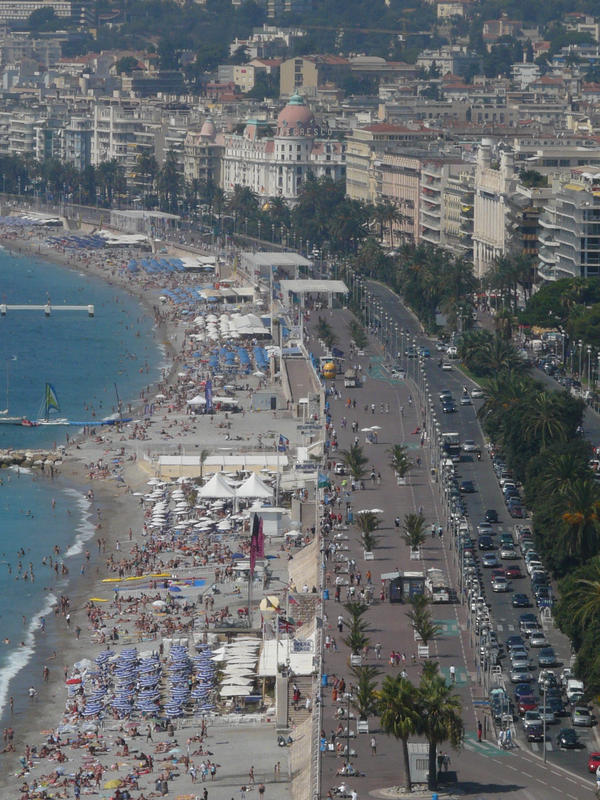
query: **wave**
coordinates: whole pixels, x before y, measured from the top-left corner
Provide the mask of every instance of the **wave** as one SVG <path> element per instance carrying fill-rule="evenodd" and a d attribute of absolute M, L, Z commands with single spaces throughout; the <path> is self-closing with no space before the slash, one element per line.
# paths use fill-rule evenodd
<path fill-rule="evenodd" d="M 74 489 L 65 489 L 64 492 L 75 499 L 80 510 L 80 519 L 79 523 L 75 529 L 76 535 L 74 542 L 68 549 L 65 554 L 65 558 L 67 558 L 79 555 L 83 552 L 85 543 L 93 537 L 95 532 L 95 526 L 92 521 L 91 503 L 83 493 Z"/>
<path fill-rule="evenodd" d="M 35 634 L 40 627 L 41 618 L 49 615 L 57 601 L 57 596 L 50 592 L 44 599 L 44 605 L 40 611 L 32 617 L 23 641 L 24 645 L 13 651 L 8 658 L 6 665 L 0 669 L 0 710 L 5 707 L 8 696 L 10 681 L 27 665 L 34 655 L 35 647 Z"/>
<path fill-rule="evenodd" d="M 19 474 L 28 475 L 26 474 L 31 474 L 34 472 L 31 468 L 18 465 L 14 464 L 9 467 L 8 469 Z"/>

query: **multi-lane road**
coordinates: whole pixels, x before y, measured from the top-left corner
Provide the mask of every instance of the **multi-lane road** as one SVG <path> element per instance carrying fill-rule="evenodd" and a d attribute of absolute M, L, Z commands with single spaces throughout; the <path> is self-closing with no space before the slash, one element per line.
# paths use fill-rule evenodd
<path fill-rule="evenodd" d="M 476 414 L 478 400 L 473 405 L 461 406 L 458 402 L 468 381 L 454 366 L 448 371 L 440 369 L 434 342 L 423 334 L 418 323 L 399 301 L 398 297 L 381 285 L 371 282 L 369 286 L 376 310 L 375 315 L 387 314 L 388 332 L 392 323 L 400 333 L 387 338 L 390 352 L 397 347 L 400 352 L 414 345 L 428 349 L 432 357 L 422 359 L 421 378 L 416 359 L 403 359 L 409 377 L 414 377 L 428 393 L 430 406 L 427 410 L 430 424 L 437 421 L 442 431 L 458 431 L 461 441 L 473 440 L 481 447 L 482 459 L 463 460 L 457 467 L 461 480 L 472 480 L 477 491 L 464 496 L 470 523 L 473 528 L 483 519 L 486 510 L 492 508 L 498 510 L 500 521 L 494 528 L 513 532 L 519 520 L 510 519 L 498 481 L 484 446 L 483 438 Z M 515 725 L 518 747 L 512 754 L 519 761 L 526 760 L 527 766 L 518 767 L 521 776 L 531 776 L 531 783 L 526 784 L 530 797 L 549 798 L 555 796 L 582 798 L 594 785 L 593 777 L 586 771 L 589 752 L 600 750 L 600 741 L 595 729 L 577 729 L 582 747 L 574 751 L 560 751 L 556 745 L 556 735 L 561 727 L 570 727 L 570 717 L 563 717 L 555 724 L 549 725 L 545 744 L 547 764 L 543 764 L 543 743 L 527 743 L 519 720 Z M 536 609 L 513 609 L 511 593 L 494 593 L 491 589 L 491 570 L 482 569 L 483 581 L 493 624 L 500 642 L 519 632 L 518 617 L 524 612 Z M 557 631 L 550 628 L 545 632 L 564 667 L 568 666 L 570 654 L 567 640 Z M 457 402 L 457 412 L 443 414 L 439 394 L 444 389 L 450 390 Z M 513 581 L 513 591 L 532 595 L 524 563 L 522 559 L 516 561 L 526 577 Z M 498 753 L 494 759 L 502 768 L 513 769 L 514 761 Z M 505 658 L 503 662 L 503 677 L 509 697 L 513 696 Z M 532 790 L 541 783 L 546 785 L 541 796 Z M 468 658 L 477 656 L 475 649 L 470 649 Z M 465 666 L 472 671 L 476 668 L 473 663 Z M 477 541 L 475 529 L 471 535 Z M 541 775 L 536 772 L 541 763 Z M 533 649 L 530 654 L 536 661 Z"/>

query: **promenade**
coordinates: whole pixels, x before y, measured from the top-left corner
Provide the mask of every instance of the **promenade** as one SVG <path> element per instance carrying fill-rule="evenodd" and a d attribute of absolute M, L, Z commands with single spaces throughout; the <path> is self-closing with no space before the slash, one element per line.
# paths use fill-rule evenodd
<path fill-rule="evenodd" d="M 400 529 L 395 526 L 394 519 L 422 509 L 428 526 L 444 524 L 438 484 L 431 480 L 430 450 L 427 439 L 421 444 L 423 416 L 414 384 L 409 381 L 394 381 L 382 370 L 378 344 L 370 337 L 370 345 L 364 357 L 356 359 L 367 378 L 363 388 L 345 390 L 339 378 L 336 384 L 341 393 L 341 399 L 329 398 L 333 427 L 336 431 L 340 449 L 349 448 L 357 434 L 369 460 L 364 490 L 352 492 L 352 511 L 375 508 L 383 509 L 373 561 L 365 561 L 358 531 L 354 524 L 336 540 L 349 549 L 343 554 L 356 562 L 356 572 L 361 572 L 361 585 L 366 585 L 369 571 L 373 585 L 373 602 L 365 617 L 369 625 L 370 651 L 362 662 L 380 668 L 379 682 L 388 674 L 398 674 L 404 667 L 411 682 L 418 683 L 422 667 L 412 629 L 406 617 L 407 606 L 380 599 L 381 575 L 398 570 L 424 571 L 432 567 L 443 569 L 456 586 L 455 569 L 448 550 L 449 536 L 428 538 L 419 561 L 411 560 Z M 399 742 L 379 732 L 377 718 L 370 717 L 370 733 L 351 738 L 349 748 L 357 753 L 352 762 L 366 776 L 346 781 L 363 797 L 376 790 L 404 783 Z M 457 691 L 462 695 L 467 733 L 477 730 L 472 703 L 473 693 L 477 693 L 475 674 L 469 674 L 464 667 L 467 660 L 463 632 L 466 628 L 456 605 L 437 605 L 432 607 L 434 620 L 443 628 L 443 634 L 430 645 L 430 657 L 439 663 L 441 673 L 450 681 L 450 667 L 455 666 Z M 348 687 L 352 682 L 348 648 L 342 642 L 345 634 L 337 631 L 337 615 L 348 616 L 343 608 L 347 587 L 343 585 L 339 604 L 335 599 L 334 562 L 327 560 L 325 580 L 330 595 L 324 605 L 326 617 L 323 636 L 335 637 L 337 649 L 325 648 L 323 670 L 331 683 L 335 676 L 344 678 Z M 413 465 L 405 486 L 398 486 L 390 464 L 389 448 L 401 443 L 408 448 Z M 323 689 L 323 730 L 329 741 L 341 722 L 335 714 L 345 701 L 334 702 L 330 686 Z M 326 796 L 329 788 L 341 784 L 336 773 L 345 759 L 328 750 L 322 757 L 322 797 Z M 341 331 L 351 316 L 346 311 L 335 311 L 328 320 L 334 330 Z M 367 443 L 361 428 L 380 426 L 377 444 Z M 391 650 L 405 655 L 398 666 L 389 664 Z M 450 752 L 451 762 L 448 778 L 455 772 L 457 758 Z M 356 408 L 346 408 L 346 398 L 356 399 Z M 381 474 L 381 482 L 370 480 L 370 471 Z M 340 484 L 344 477 L 330 474 L 332 482 Z M 376 755 L 371 752 L 371 736 L 376 739 Z M 375 645 L 381 645 L 381 658 L 376 657 Z M 352 431 L 352 422 L 357 422 L 359 434 Z M 336 452 L 331 452 L 331 462 L 336 462 Z M 350 729 L 357 728 L 354 719 Z"/>

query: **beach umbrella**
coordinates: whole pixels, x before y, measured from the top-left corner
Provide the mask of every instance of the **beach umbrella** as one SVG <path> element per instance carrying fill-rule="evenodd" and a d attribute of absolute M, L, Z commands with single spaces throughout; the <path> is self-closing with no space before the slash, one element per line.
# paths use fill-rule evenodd
<path fill-rule="evenodd" d="M 122 783 L 121 779 L 112 779 L 104 783 L 103 789 L 114 789 L 119 788 L 123 784 Z"/>

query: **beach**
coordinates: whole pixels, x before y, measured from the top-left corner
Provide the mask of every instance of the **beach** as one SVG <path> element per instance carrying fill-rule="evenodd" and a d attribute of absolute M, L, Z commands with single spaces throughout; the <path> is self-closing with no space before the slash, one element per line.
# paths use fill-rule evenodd
<path fill-rule="evenodd" d="M 182 447 L 195 448 L 202 439 L 225 443 L 228 439 L 228 428 L 217 428 L 212 419 L 191 417 L 185 403 L 185 394 L 176 380 L 184 362 L 181 348 L 192 344 L 184 338 L 185 323 L 175 310 L 157 306 L 149 292 L 151 281 L 137 279 L 114 266 L 104 266 L 102 259 L 85 256 L 78 260 L 53 248 L 44 248 L 38 233 L 5 239 L 3 244 L 20 252 L 51 259 L 62 266 L 95 275 L 138 296 L 155 320 L 157 337 L 166 355 L 162 381 L 144 394 L 137 409 L 131 397 L 131 416 L 151 409 L 149 421 L 136 429 L 133 423 L 120 430 L 102 429 L 69 442 L 56 483 L 57 490 L 78 492 L 95 530 L 94 538 L 80 543 L 80 552 L 69 555 L 75 564 L 85 563 L 85 574 L 71 576 L 68 589 L 69 604 L 46 626 L 46 631 L 36 637 L 36 659 L 32 664 L 48 666 L 48 671 L 21 678 L 36 688 L 33 700 L 22 690 L 16 696 L 10 725 L 14 730 L 12 741 L 16 753 L 4 753 L 1 771 L 2 785 L 13 790 L 29 779 L 37 769 L 27 769 L 19 780 L 14 776 L 20 769 L 25 748 L 35 746 L 56 727 L 65 699 L 65 676 L 74 664 L 103 648 L 96 643 L 95 650 L 90 650 L 90 639 L 94 631 L 90 616 L 90 597 L 110 601 L 111 594 L 103 580 L 114 571 L 119 554 L 143 548 L 146 541 L 143 510 L 139 498 L 152 474 L 137 461 L 142 451 L 172 445 L 173 440 Z M 277 753 L 275 736 L 271 733 L 262 751 L 270 761 L 256 768 L 256 775 L 270 782 L 287 777 L 287 764 L 278 776 L 274 771 Z M 260 426 L 253 425 L 246 441 L 255 443 L 273 424 L 272 416 L 264 414 Z M 250 375 L 246 396 L 264 382 Z M 104 735 L 119 738 L 119 723 L 113 730 L 107 721 Z M 206 581 L 215 581 L 214 564 L 206 564 Z M 169 740 L 169 733 L 156 731 L 156 744 Z M 119 460 L 118 481 L 111 466 L 115 458 Z M 210 787 L 210 797 L 217 797 L 216 784 Z M 22 796 L 38 796 L 29 787 Z M 167 402 L 163 405 L 154 398 L 163 395 Z M 69 757 L 73 768 L 78 761 Z M 91 489 L 94 499 L 86 499 Z M 189 774 L 184 780 L 186 787 L 190 780 Z M 242 772 L 238 777 L 249 782 Z M 271 754 L 269 743 L 276 748 Z"/>

